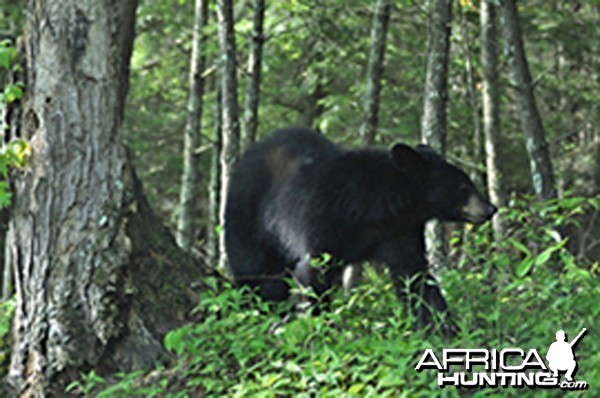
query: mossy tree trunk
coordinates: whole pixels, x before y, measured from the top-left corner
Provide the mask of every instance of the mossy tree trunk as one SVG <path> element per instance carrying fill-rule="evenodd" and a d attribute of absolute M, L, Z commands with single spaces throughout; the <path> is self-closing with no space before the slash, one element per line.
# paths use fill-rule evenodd
<path fill-rule="evenodd" d="M 471 38 L 468 26 L 467 10 L 461 4 L 460 9 L 460 36 L 457 42 L 462 46 L 462 55 L 464 58 L 465 66 L 468 103 L 471 109 L 473 124 L 472 146 L 470 156 L 471 162 L 477 166 L 471 168 L 469 175 L 477 187 L 483 190 L 484 186 L 483 172 L 478 165 L 483 163 L 482 151 L 481 114 L 481 107 L 477 92 L 477 85 L 473 59 Z"/>
<path fill-rule="evenodd" d="M 491 202 L 498 206 L 504 206 L 504 200 L 501 183 L 501 176 L 498 161 L 497 151 L 500 134 L 500 99 L 498 75 L 498 43 L 496 9 L 493 0 L 482 0 L 480 12 L 481 34 L 481 57 L 483 78 L 482 83 L 482 94 L 486 165 L 487 185 L 488 195 Z M 497 215 L 492 219 L 492 223 L 496 239 L 501 239 L 504 234 L 504 228 L 501 216 Z"/>
<path fill-rule="evenodd" d="M 431 5 L 431 12 L 429 22 L 426 80 L 424 94 L 424 104 L 421 129 L 423 143 L 430 146 L 443 156 L 445 156 L 446 139 L 446 127 L 448 92 L 448 66 L 450 43 L 452 7 L 452 0 L 432 0 Z M 427 225 L 426 236 L 427 250 L 430 263 L 435 267 L 443 267 L 447 264 L 446 251 L 446 240 L 443 228 L 438 221 L 432 221 Z"/>
<path fill-rule="evenodd" d="M 248 62 L 248 72 L 246 84 L 246 95 L 244 109 L 244 119 L 242 136 L 243 140 L 242 148 L 246 150 L 256 139 L 259 121 L 258 114 L 260 95 L 261 74 L 262 66 L 262 57 L 264 38 L 264 30 L 265 0 L 253 0 L 251 4 L 253 11 L 253 27 Z"/>
<path fill-rule="evenodd" d="M 222 103 L 222 135 L 220 161 L 221 176 L 220 185 L 221 190 L 220 199 L 220 225 L 224 225 L 225 206 L 229 180 L 233 167 L 239 156 L 240 146 L 239 109 L 237 91 L 236 44 L 234 27 L 233 6 L 233 0 L 217 0 L 218 31 L 220 55 L 220 76 Z M 227 268 L 227 262 L 225 248 L 224 234 L 220 234 L 220 264 L 221 268 Z"/>
<path fill-rule="evenodd" d="M 13 214 L 10 222 L 11 252 L 17 298 L 13 329 L 13 348 L 9 376 L 16 395 L 26 397 L 63 396 L 66 382 L 93 368 L 99 373 L 150 366 L 164 354 L 162 339 L 168 330 L 184 320 L 192 305 L 189 284 L 199 278 L 201 269 L 176 246 L 173 238 L 154 215 L 143 196 L 141 185 L 131 167 L 122 140 L 123 109 L 128 87 L 129 63 L 134 35 L 136 0 L 125 0 L 109 3 L 82 2 L 77 0 L 30 0 L 27 4 L 26 38 L 27 88 L 23 111 L 22 136 L 30 141 L 33 153 L 27 167 L 16 175 Z"/>
<path fill-rule="evenodd" d="M 373 16 L 371 32 L 371 44 L 367 72 L 367 83 L 365 96 L 363 106 L 363 121 L 360 131 L 361 140 L 364 145 L 371 145 L 375 143 L 375 138 L 378 122 L 379 109 L 384 63 L 388 24 L 390 16 L 391 4 L 388 0 L 377 0 Z"/>
<path fill-rule="evenodd" d="M 515 0 L 501 0 L 499 8 L 502 25 L 502 30 L 508 57 L 511 81 L 516 93 L 516 97 L 523 131 L 525 136 L 526 147 L 530 160 L 531 175 L 535 192 L 540 199 L 546 200 L 556 197 L 554 174 L 544 129 L 534 94 L 534 90 L 524 46 L 518 18 L 518 12 Z"/>
<path fill-rule="evenodd" d="M 193 38 L 189 78 L 189 87 L 186 124 L 184 134 L 183 169 L 181 185 L 176 241 L 183 250 L 189 251 L 194 240 L 197 202 L 199 178 L 199 155 L 198 151 L 200 143 L 203 107 L 205 58 L 204 53 L 205 40 L 203 30 L 206 25 L 208 17 L 208 0 L 196 0 L 195 7 Z"/>

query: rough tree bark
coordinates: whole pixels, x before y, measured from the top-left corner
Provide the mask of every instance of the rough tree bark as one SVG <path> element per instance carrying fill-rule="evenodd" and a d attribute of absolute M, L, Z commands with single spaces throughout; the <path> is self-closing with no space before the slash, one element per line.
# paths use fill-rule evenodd
<path fill-rule="evenodd" d="M 452 5 L 452 0 L 433 0 L 429 24 L 427 66 L 424 99 L 424 111 L 422 119 L 422 141 L 444 156 L 446 143 L 446 113 L 448 94 L 447 86 L 448 80 L 448 64 L 450 41 Z M 426 239 L 429 262 L 434 267 L 445 266 L 447 262 L 445 249 L 446 243 L 444 231 L 439 222 L 433 221 L 427 225 Z"/>
<path fill-rule="evenodd" d="M 230 175 L 234 164 L 239 156 L 239 149 L 240 133 L 238 115 L 237 79 L 236 70 L 236 47 L 234 31 L 233 6 L 233 0 L 218 0 L 217 5 L 220 57 L 221 92 L 222 98 L 222 144 L 220 161 L 221 167 L 220 224 L 224 225 L 226 197 Z M 227 262 L 225 249 L 224 234 L 220 234 L 220 267 L 227 269 Z"/>
<path fill-rule="evenodd" d="M 526 56 L 519 24 L 517 7 L 514 0 L 500 0 L 500 14 L 502 22 L 502 30 L 508 56 L 511 81 L 516 91 L 516 97 L 529 158 L 534 190 L 539 197 L 544 200 L 556 197 L 553 169 L 549 154 L 548 146 L 545 137 L 545 133 L 534 95 L 532 81 Z"/>
<path fill-rule="evenodd" d="M 255 141 L 259 122 L 258 113 L 260 94 L 261 75 L 262 63 L 262 51 L 264 40 L 263 30 L 265 9 L 265 0 L 252 0 L 253 16 L 253 27 L 251 44 L 248 62 L 248 72 L 246 86 L 246 94 L 244 110 L 244 119 L 242 135 L 243 139 L 243 144 L 242 148 L 247 148 Z"/>
<path fill-rule="evenodd" d="M 129 62 L 134 34 L 136 0 L 126 0 L 110 3 L 83 2 L 76 0 L 30 0 L 27 4 L 26 38 L 27 88 L 23 112 L 22 135 L 30 141 L 33 153 L 27 168 L 15 176 L 14 210 L 10 223 L 12 260 L 17 298 L 13 329 L 13 348 L 9 376 L 16 396 L 31 397 L 64 396 L 64 383 L 93 368 L 101 374 L 119 369 L 128 370 L 151 365 L 164 354 L 162 339 L 168 330 L 183 320 L 193 304 L 187 294 L 190 282 L 198 280 L 201 269 L 176 246 L 173 238 L 154 215 L 143 196 L 141 186 L 129 163 L 125 147 L 121 144 L 124 103 L 128 88 Z"/>
<path fill-rule="evenodd" d="M 183 167 L 177 228 L 177 242 L 182 249 L 189 251 L 193 241 L 196 216 L 197 188 L 199 181 L 199 155 L 198 150 L 200 143 L 204 88 L 204 79 L 203 75 L 205 64 L 204 47 L 205 43 L 203 31 L 208 19 L 208 0 L 196 0 L 195 7 L 192 50 L 191 55 L 187 112 L 187 117 L 184 135 Z"/>
<path fill-rule="evenodd" d="M 500 98 L 498 82 L 498 44 L 496 16 L 496 9 L 493 0 L 482 0 L 480 12 L 481 36 L 481 55 L 483 82 L 482 94 L 486 166 L 488 195 L 492 203 L 499 207 L 504 206 L 504 201 L 501 184 L 501 178 L 497 156 L 498 139 L 500 135 Z M 501 238 L 504 230 L 501 217 L 497 215 L 492 220 L 492 224 L 496 238 Z"/>
<path fill-rule="evenodd" d="M 378 121 L 380 97 L 384 64 L 387 31 L 391 7 L 389 0 L 377 0 L 371 28 L 371 45 L 370 49 L 367 73 L 367 83 L 363 109 L 363 122 L 360 129 L 360 134 L 363 145 L 370 145 L 374 144 Z"/>

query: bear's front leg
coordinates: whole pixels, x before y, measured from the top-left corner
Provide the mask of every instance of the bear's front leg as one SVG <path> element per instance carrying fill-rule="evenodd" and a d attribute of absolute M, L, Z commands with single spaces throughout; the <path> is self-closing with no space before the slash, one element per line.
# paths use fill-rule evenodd
<path fill-rule="evenodd" d="M 406 241 L 385 252 L 386 261 L 395 285 L 397 296 L 408 305 L 409 309 L 415 316 L 420 326 L 431 325 L 437 315 L 449 317 L 447 304 L 435 279 L 428 272 L 427 261 L 423 252 L 421 243 L 417 239 L 413 242 Z"/>
<path fill-rule="evenodd" d="M 412 275 L 399 275 L 392 271 L 392 276 L 396 289 L 396 293 L 400 300 L 408 305 L 409 309 L 416 318 L 420 326 L 424 326 L 431 325 L 436 315 L 449 317 L 447 305 L 435 280 L 431 275 L 425 272 Z"/>
<path fill-rule="evenodd" d="M 421 324 L 429 324 L 434 318 L 435 314 L 448 315 L 447 304 L 435 279 L 428 273 L 424 272 L 413 276 L 409 282 L 409 292 L 413 297 L 417 297 L 415 304 L 417 308 L 417 315 L 418 319 Z"/>
<path fill-rule="evenodd" d="M 306 256 L 303 260 L 299 261 L 294 270 L 293 274 L 295 279 L 302 288 L 312 288 L 315 294 L 321 298 L 321 301 L 329 301 L 328 293 L 334 285 L 341 283 L 342 273 L 344 269 L 343 265 L 328 265 L 323 267 L 317 266 L 316 267 L 311 264 L 310 257 Z"/>

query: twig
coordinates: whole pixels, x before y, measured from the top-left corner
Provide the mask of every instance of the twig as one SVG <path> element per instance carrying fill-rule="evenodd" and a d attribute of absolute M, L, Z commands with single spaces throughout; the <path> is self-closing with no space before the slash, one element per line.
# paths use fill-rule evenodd
<path fill-rule="evenodd" d="M 550 141 L 550 145 L 554 144 L 577 133 L 588 123 L 592 116 L 594 111 L 600 104 L 600 103 L 595 103 L 590 109 L 584 118 L 584 119 L 577 127 L 570 131 L 560 136 L 556 137 Z"/>
<path fill-rule="evenodd" d="M 456 157 L 452 155 L 448 154 L 447 157 L 454 162 L 459 163 L 467 167 L 472 168 L 478 170 L 480 169 L 479 165 L 476 164 L 472 162 Z"/>
<path fill-rule="evenodd" d="M 536 87 L 537 85 L 549 72 L 555 68 L 554 64 L 544 71 L 531 83 L 531 87 L 532 89 Z"/>

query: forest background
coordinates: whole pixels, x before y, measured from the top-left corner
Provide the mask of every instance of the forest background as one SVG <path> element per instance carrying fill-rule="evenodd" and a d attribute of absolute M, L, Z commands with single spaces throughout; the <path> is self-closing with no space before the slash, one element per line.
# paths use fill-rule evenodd
<path fill-rule="evenodd" d="M 531 346 L 543 350 L 561 327 L 572 337 L 584 326 L 591 330 L 581 346 L 579 377 L 593 386 L 600 384 L 598 338 L 592 327 L 598 316 L 600 240 L 600 116 L 599 1 L 454 1 L 235 1 L 147 0 L 116 6 L 102 5 L 97 8 L 136 25 L 134 31 L 121 33 L 133 43 L 130 68 L 117 75 L 123 106 L 115 113 L 91 112 L 92 117 L 118 120 L 119 138 L 129 150 L 114 156 L 129 160 L 143 186 L 131 182 L 142 220 L 132 228 L 161 231 L 143 238 L 151 255 L 131 268 L 107 269 L 108 276 L 158 270 L 151 283 L 109 301 L 119 306 L 118 315 L 95 321 L 94 314 L 105 310 L 88 291 L 80 297 L 88 325 L 47 312 L 54 290 L 67 302 L 72 299 L 52 277 L 53 272 L 70 281 L 87 273 L 68 267 L 67 254 L 48 244 L 48 274 L 34 272 L 12 283 L 24 265 L 12 253 L 26 252 L 28 184 L 18 185 L 39 164 L 28 111 L 41 91 L 32 77 L 42 49 L 30 43 L 45 12 L 70 12 L 78 2 L 0 0 L 0 57 L 4 145 L 2 163 L 3 240 L 9 233 L 3 276 L 3 319 L 4 369 L 12 393 L 49 395 L 68 390 L 70 394 L 92 396 L 251 394 L 394 395 L 438 391 L 433 375 L 414 373 L 416 354 L 424 348 L 450 346 Z M 368 267 L 367 279 L 350 298 L 338 297 L 336 311 L 284 322 L 273 312 L 248 309 L 248 298 L 231 288 L 215 268 L 225 261 L 219 246 L 219 202 L 227 183 L 228 169 L 251 142 L 289 124 L 312 127 L 335 142 L 348 147 L 427 142 L 466 171 L 501 209 L 494 225 L 478 227 L 448 225 L 431 229 L 432 260 L 454 313 L 460 314 L 458 335 L 452 339 L 415 328 L 393 297 L 388 277 Z M 134 314 L 139 315 L 155 340 L 150 355 L 130 356 Z M 77 27 L 93 20 L 88 3 L 63 22 Z M 34 331 L 52 329 L 52 318 L 69 339 L 48 339 Z M 139 314 L 157 306 L 162 314 L 176 308 L 175 320 L 165 315 L 148 320 Z M 77 351 L 86 343 L 77 327 L 97 337 L 86 352 Z M 83 52 L 102 65 L 104 53 L 85 45 Z M 58 231 L 67 218 L 50 218 L 49 231 Z M 39 297 L 18 286 L 44 286 Z M 80 233 L 101 240 L 103 235 L 82 227 Z M 126 325 L 106 337 L 112 321 Z M 163 284 L 185 292 L 185 297 L 158 287 Z M 130 286 L 116 277 L 113 284 L 126 291 Z M 58 158 L 49 163 L 62 168 L 69 163 Z M 180 250 L 173 245 L 164 224 L 172 231 Z M 89 285 L 104 288 L 107 282 L 94 279 Z M 167 253 L 168 260 L 157 260 L 155 253 Z M 519 43 L 524 43 L 523 64 L 520 60 Z M 73 87 L 83 77 L 73 72 Z M 65 314 L 80 314 L 65 304 Z M 165 278 L 165 273 L 181 273 L 181 277 Z M 76 39 L 65 47 L 80 49 Z M 28 368 L 25 357 L 37 364 Z M 192 265 L 202 270 L 186 273 Z M 65 79 L 65 93 L 72 81 Z"/>

